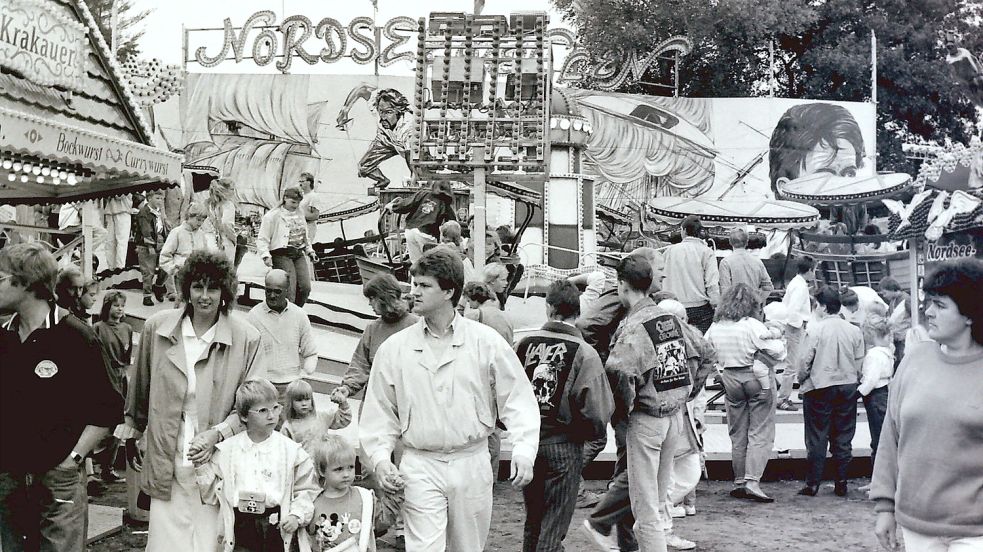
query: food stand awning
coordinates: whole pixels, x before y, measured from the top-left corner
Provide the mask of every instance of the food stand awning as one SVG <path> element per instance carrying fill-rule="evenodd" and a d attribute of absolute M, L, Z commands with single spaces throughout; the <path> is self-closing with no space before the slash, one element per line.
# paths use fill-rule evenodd
<path fill-rule="evenodd" d="M 5 22 L 0 37 L 0 204 L 66 203 L 180 185 L 182 157 L 155 146 L 152 133 L 126 84 L 122 73 L 85 4 L 80 0 L 4 0 L 0 5 L 0 17 Z"/>

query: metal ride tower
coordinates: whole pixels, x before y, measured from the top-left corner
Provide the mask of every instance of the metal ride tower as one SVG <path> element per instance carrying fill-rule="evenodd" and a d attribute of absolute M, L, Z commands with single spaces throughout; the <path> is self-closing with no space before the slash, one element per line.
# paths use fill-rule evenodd
<path fill-rule="evenodd" d="M 486 224 L 486 186 L 490 185 L 521 197 L 529 195 L 523 183 L 544 183 L 549 177 L 549 121 L 551 61 L 546 37 L 548 18 L 544 12 L 514 13 L 509 16 L 435 12 L 428 19 L 419 18 L 415 89 L 413 109 L 416 118 L 410 151 L 414 177 L 421 181 L 447 180 L 467 184 L 473 194 L 474 216 L 473 238 L 484 235 Z M 481 270 L 486 256 L 484 239 L 475 239 L 475 269 Z"/>

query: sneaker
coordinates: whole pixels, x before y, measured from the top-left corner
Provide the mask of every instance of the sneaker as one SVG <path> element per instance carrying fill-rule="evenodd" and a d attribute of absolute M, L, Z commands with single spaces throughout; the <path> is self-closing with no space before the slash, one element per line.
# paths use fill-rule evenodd
<path fill-rule="evenodd" d="M 789 399 L 785 399 L 775 407 L 779 410 L 788 411 L 797 411 L 800 409 Z"/>
<path fill-rule="evenodd" d="M 599 503 L 601 496 L 589 490 L 582 490 L 578 495 L 576 502 L 576 508 L 580 509 L 592 507 Z"/>
<path fill-rule="evenodd" d="M 682 538 L 672 532 L 666 534 L 666 542 L 669 548 L 672 548 L 680 550 L 691 550 L 696 548 L 696 543 Z"/>
<path fill-rule="evenodd" d="M 154 306 L 155 303 L 154 303 L 153 299 L 149 296 L 144 296 L 143 301 L 143 305 L 146 306 Z"/>
<path fill-rule="evenodd" d="M 695 505 L 683 505 L 686 516 L 695 516 L 696 514 L 696 510 Z"/>
<path fill-rule="evenodd" d="M 604 535 L 597 530 L 591 525 L 590 520 L 586 519 L 583 522 L 582 527 L 592 542 L 599 547 L 599 549 L 606 552 L 610 552 L 612 550 L 619 550 L 619 547 L 615 538 L 611 535 Z"/>
<path fill-rule="evenodd" d="M 858 488 L 857 490 L 861 492 L 868 493 L 870 493 L 869 492 L 871 488 L 871 484 L 869 483 Z"/>
<path fill-rule="evenodd" d="M 687 514 L 686 510 L 684 506 L 672 506 L 670 505 L 668 509 L 670 514 L 672 518 L 684 518 Z"/>

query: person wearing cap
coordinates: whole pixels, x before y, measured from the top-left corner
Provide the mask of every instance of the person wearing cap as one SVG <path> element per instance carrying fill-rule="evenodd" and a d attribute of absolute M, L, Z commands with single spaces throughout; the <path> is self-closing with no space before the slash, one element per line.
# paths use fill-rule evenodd
<path fill-rule="evenodd" d="M 434 181 L 429 189 L 422 189 L 409 198 L 396 198 L 384 206 L 384 210 L 406 215 L 405 228 L 405 239 L 410 262 L 414 263 L 422 256 L 425 244 L 436 243 L 440 233 L 439 228 L 446 221 L 456 219 L 453 203 L 453 194 L 450 183 L 445 181 Z"/>
<path fill-rule="evenodd" d="M 702 229 L 701 221 L 697 216 L 691 215 L 683 219 L 681 226 L 682 241 L 667 248 L 664 255 L 665 261 L 665 277 L 663 288 L 677 295 L 677 300 L 686 307 L 690 323 L 702 332 L 706 332 L 714 319 L 714 309 L 720 300 L 719 274 L 715 254 L 699 236 Z"/>

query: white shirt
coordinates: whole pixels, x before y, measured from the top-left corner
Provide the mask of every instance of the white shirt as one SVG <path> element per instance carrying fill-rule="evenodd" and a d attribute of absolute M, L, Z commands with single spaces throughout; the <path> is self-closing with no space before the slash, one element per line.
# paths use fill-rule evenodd
<path fill-rule="evenodd" d="M 196 334 L 190 318 L 184 317 L 181 328 L 187 369 L 188 386 L 182 407 L 183 413 L 182 435 L 179 440 L 183 444 L 178 451 L 179 456 L 176 460 L 179 466 L 188 467 L 192 465 L 188 457 L 188 450 L 191 441 L 197 432 L 197 420 L 198 416 L 195 396 L 196 386 L 196 378 L 195 365 L 205 354 L 214 339 L 217 325 L 213 325 L 199 338 Z"/>
<path fill-rule="evenodd" d="M 606 276 L 601 270 L 590 272 L 587 276 L 587 282 L 585 290 L 581 294 L 579 299 L 580 303 L 580 313 L 586 313 L 598 298 L 603 290 Z"/>
<path fill-rule="evenodd" d="M 887 386 L 889 384 L 894 373 L 894 356 L 887 347 L 879 346 L 875 346 L 868 351 L 863 362 L 861 378 L 860 384 L 858 390 L 862 395 L 866 396 L 875 389 Z"/>
<path fill-rule="evenodd" d="M 811 315 L 811 302 L 808 285 L 806 281 L 800 273 L 794 277 L 789 283 L 786 289 L 783 301 L 788 314 L 788 321 L 789 325 L 797 328 L 801 328 L 804 322 L 810 319 Z"/>
<path fill-rule="evenodd" d="M 227 449 L 234 472 L 233 482 L 235 487 L 233 496 L 237 497 L 244 492 L 264 494 L 266 507 L 278 506 L 284 491 L 282 487 L 287 478 L 282 471 L 287 462 L 285 448 L 277 444 L 276 440 L 284 437 L 274 432 L 270 437 L 259 443 L 255 443 L 244 433 L 237 437 L 235 444 Z M 289 480 L 293 479 L 292 473 Z"/>

